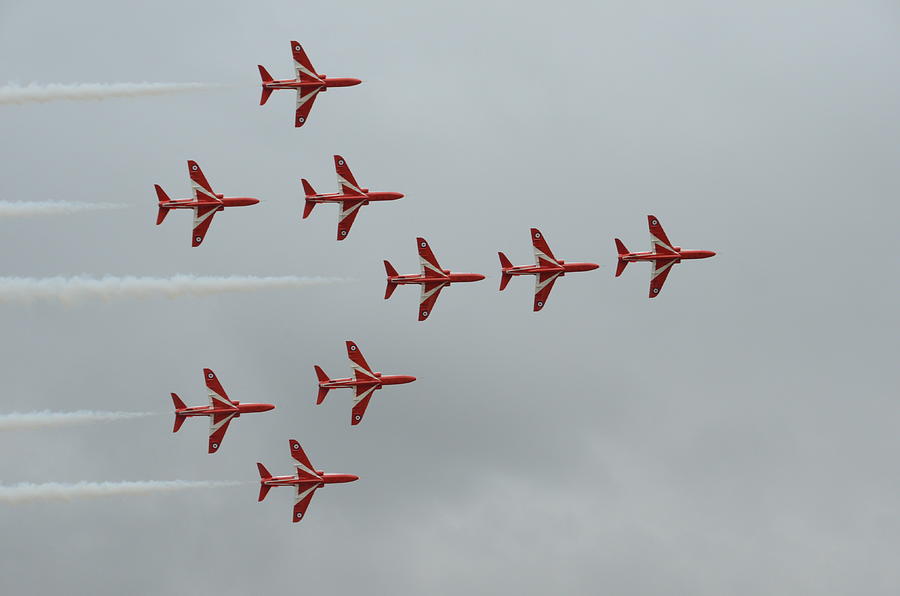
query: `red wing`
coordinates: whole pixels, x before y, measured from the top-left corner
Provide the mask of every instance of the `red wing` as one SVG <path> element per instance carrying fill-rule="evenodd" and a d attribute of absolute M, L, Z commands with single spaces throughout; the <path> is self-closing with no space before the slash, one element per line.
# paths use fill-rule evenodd
<path fill-rule="evenodd" d="M 658 219 L 653 215 L 648 215 L 648 222 L 651 239 L 651 250 L 659 254 L 678 254 L 669 240 Z"/>
<path fill-rule="evenodd" d="M 202 206 L 194 208 L 194 216 L 192 242 L 193 247 L 200 246 L 204 239 L 211 224 L 213 218 L 216 212 L 220 208 L 217 206 Z"/>
<path fill-rule="evenodd" d="M 441 291 L 447 284 L 446 282 L 428 282 L 421 285 L 421 290 L 419 316 L 418 321 L 424 321 L 430 315 L 434 308 L 436 302 Z"/>
<path fill-rule="evenodd" d="M 649 297 L 653 298 L 657 296 L 661 290 L 677 259 L 666 258 L 668 259 L 657 259 L 653 261 L 653 267 L 651 271 L 651 275 Z"/>
<path fill-rule="evenodd" d="M 191 183 L 193 194 L 195 200 L 204 201 L 213 200 L 219 203 L 219 199 L 215 194 L 199 166 L 195 161 L 189 159 L 188 166 L 189 176 Z"/>
<path fill-rule="evenodd" d="M 535 276 L 535 290 L 533 311 L 536 312 L 541 310 L 546 303 L 554 284 L 560 273 L 558 272 L 544 272 Z"/>
<path fill-rule="evenodd" d="M 553 254 L 546 240 L 538 229 L 532 227 L 531 232 L 532 243 L 534 250 L 536 262 L 539 266 L 559 266 L 559 263 Z"/>
<path fill-rule="evenodd" d="M 342 193 L 350 195 L 354 195 L 365 196 L 343 157 L 339 155 L 334 155 L 334 161 L 338 184 Z"/>
<path fill-rule="evenodd" d="M 432 277 L 436 276 L 447 277 L 434 255 L 427 241 L 421 237 L 417 239 L 417 247 L 423 274 Z"/>
<path fill-rule="evenodd" d="M 340 206 L 338 226 L 337 237 L 338 241 L 345 239 L 349 234 L 350 229 L 354 222 L 361 206 L 365 204 L 365 199 L 360 200 L 346 201 L 341 201 Z"/>
<path fill-rule="evenodd" d="M 295 127 L 299 127 L 303 126 L 307 119 L 311 110 L 317 95 L 324 87 L 313 87 L 315 88 L 297 89 L 297 101 L 295 119 Z"/>
<path fill-rule="evenodd" d="M 224 408 L 238 408 L 228 397 L 214 372 L 208 368 L 204 368 L 204 378 L 208 391 L 211 407 L 219 409 Z"/>
<path fill-rule="evenodd" d="M 210 416 L 210 425 L 208 447 L 208 453 L 215 453 L 218 449 L 222 442 L 230 422 L 236 414 L 236 412 L 229 412 L 225 413 L 217 413 Z"/>
<path fill-rule="evenodd" d="M 356 344 L 352 341 L 346 341 L 347 355 L 351 362 L 351 367 L 354 371 L 358 380 L 371 381 L 377 381 L 377 378 L 370 367 Z"/>
<path fill-rule="evenodd" d="M 360 423 L 368 406 L 373 393 L 377 389 L 377 385 L 357 385 L 355 393 L 354 404 L 352 411 L 351 421 L 351 425 L 355 426 Z"/>
<path fill-rule="evenodd" d="M 291 439 L 289 442 L 292 457 L 296 460 L 295 464 L 299 478 L 306 480 L 319 479 L 320 477 L 316 472 L 313 466 L 298 441 Z"/>
<path fill-rule="evenodd" d="M 321 81 L 322 79 L 317 74 L 313 66 L 301 44 L 296 41 L 291 41 L 292 52 L 296 76 L 300 81 L 307 82 Z"/>
<path fill-rule="evenodd" d="M 295 503 L 293 509 L 292 521 L 296 523 L 302 520 L 308 508 L 314 493 L 322 485 L 311 483 L 306 483 L 302 484 L 298 484 L 296 488 Z"/>

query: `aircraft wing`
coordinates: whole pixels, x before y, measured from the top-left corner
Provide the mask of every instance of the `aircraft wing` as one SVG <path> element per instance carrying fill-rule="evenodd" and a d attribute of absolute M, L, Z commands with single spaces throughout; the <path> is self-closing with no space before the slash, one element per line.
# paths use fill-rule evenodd
<path fill-rule="evenodd" d="M 553 254 L 546 240 L 538 229 L 532 227 L 531 234 L 536 263 L 539 266 L 560 266 L 560 264 Z"/>
<path fill-rule="evenodd" d="M 229 424 L 232 419 L 236 416 L 237 412 L 227 412 L 225 413 L 216 413 L 209 417 L 210 419 L 209 441 L 208 446 L 208 453 L 216 453 L 223 440 Z"/>
<path fill-rule="evenodd" d="M 560 276 L 560 272 L 542 272 L 535 276 L 535 285 L 534 304 L 533 311 L 536 312 L 541 310 L 546 303 L 556 279 Z"/>
<path fill-rule="evenodd" d="M 354 426 L 360 423 L 368 406 L 370 400 L 374 392 L 379 386 L 375 384 L 355 385 L 354 405 L 352 409 L 351 424 Z"/>
<path fill-rule="evenodd" d="M 417 239 L 417 245 L 421 268 L 423 275 L 437 275 L 441 277 L 447 277 L 434 255 L 427 241 L 421 237 Z"/>
<path fill-rule="evenodd" d="M 648 222 L 651 239 L 651 250 L 657 254 L 674 255 L 678 254 L 673 245 L 668 238 L 658 219 L 653 215 L 648 215 Z"/>
<path fill-rule="evenodd" d="M 349 234 L 350 229 L 354 222 L 361 206 L 365 204 L 366 199 L 355 200 L 341 201 L 340 206 L 337 235 L 337 241 L 345 239 Z"/>
<path fill-rule="evenodd" d="M 652 263 L 649 297 L 653 298 L 657 296 L 661 290 L 669 274 L 677 260 L 673 258 L 663 258 L 659 259 L 655 259 Z"/>
<path fill-rule="evenodd" d="M 362 381 L 367 381 L 378 382 L 378 378 L 367 363 L 356 344 L 352 341 L 347 341 L 346 346 L 347 352 L 351 367 L 355 374 L 356 379 Z"/>
<path fill-rule="evenodd" d="M 423 321 L 429 316 L 433 309 L 441 291 L 444 287 L 448 285 L 447 282 L 439 281 L 435 282 L 427 282 L 421 285 L 420 308 L 418 321 Z"/>
<path fill-rule="evenodd" d="M 314 87 L 305 89 L 301 88 L 297 90 L 297 98 L 295 118 L 295 127 L 300 127 L 304 125 L 308 117 L 318 93 L 324 89 L 324 87 Z"/>
<path fill-rule="evenodd" d="M 295 461 L 295 465 L 297 472 L 299 478 L 305 480 L 320 480 L 321 476 L 316 471 L 298 441 L 291 439 L 290 444 L 291 455 Z"/>
<path fill-rule="evenodd" d="M 306 82 L 322 82 L 322 80 L 317 74 L 306 53 L 301 44 L 296 41 L 291 41 L 292 51 L 296 77 L 301 81 Z"/>
<path fill-rule="evenodd" d="M 228 397 L 214 372 L 208 368 L 204 368 L 204 379 L 208 390 L 208 394 L 210 401 L 210 406 L 217 409 L 227 408 L 230 409 L 237 409 L 237 407 Z"/>
<path fill-rule="evenodd" d="M 198 201 L 210 201 L 220 202 L 219 198 L 214 192 L 196 161 L 188 160 L 188 170 L 194 199 Z"/>
<path fill-rule="evenodd" d="M 341 155 L 334 155 L 335 168 L 339 187 L 342 193 L 349 195 L 366 196 L 366 192 L 362 191 L 360 186 L 357 182 L 345 160 Z"/>
<path fill-rule="evenodd" d="M 314 493 L 320 486 L 319 484 L 307 483 L 296 485 L 296 492 L 293 511 L 292 521 L 296 523 L 302 520 L 308 508 Z"/>
<path fill-rule="evenodd" d="M 219 208 L 218 206 L 200 206 L 194 208 L 193 234 L 192 237 L 192 247 L 197 247 L 202 243 L 214 217 Z"/>

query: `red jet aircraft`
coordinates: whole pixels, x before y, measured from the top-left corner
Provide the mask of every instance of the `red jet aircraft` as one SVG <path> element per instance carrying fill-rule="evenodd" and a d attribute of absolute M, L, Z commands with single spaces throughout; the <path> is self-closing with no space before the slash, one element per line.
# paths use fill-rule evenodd
<path fill-rule="evenodd" d="M 296 486 L 296 492 L 293 509 L 292 522 L 299 522 L 304 516 L 314 493 L 318 489 L 328 484 L 345 483 L 358 480 L 358 476 L 349 474 L 327 474 L 320 470 L 316 470 L 309 460 L 298 441 L 291 439 L 290 444 L 291 454 L 295 461 L 296 475 L 278 476 L 272 476 L 262 463 L 257 463 L 261 483 L 258 501 L 263 501 L 270 489 L 274 486 Z"/>
<path fill-rule="evenodd" d="M 171 393 L 175 408 L 175 419 L 173 432 L 177 432 L 188 416 L 208 416 L 210 423 L 208 446 L 208 453 L 215 453 L 218 449 L 233 418 L 239 417 L 244 413 L 264 412 L 274 409 L 275 405 L 256 403 L 242 403 L 230 400 L 218 380 L 214 372 L 208 368 L 204 368 L 204 376 L 211 405 L 205 406 L 187 407 L 177 394 Z"/>
<path fill-rule="evenodd" d="M 159 185 L 154 185 L 158 198 L 158 215 L 156 225 L 161 224 L 170 210 L 175 209 L 193 209 L 194 215 L 192 246 L 196 247 L 201 244 L 210 226 L 215 213 L 228 207 L 247 206 L 259 203 L 259 199 L 247 197 L 225 197 L 221 194 L 214 193 L 202 171 L 195 161 L 188 160 L 188 170 L 193 193 L 193 199 L 185 199 L 171 200 Z"/>
<path fill-rule="evenodd" d="M 616 277 L 620 276 L 630 261 L 651 261 L 653 265 L 650 283 L 649 297 L 654 298 L 659 294 L 674 264 L 680 263 L 684 259 L 702 259 L 714 256 L 716 252 L 701 250 L 685 250 L 672 244 L 666 235 L 658 219 L 652 215 L 648 215 L 648 221 L 651 239 L 651 252 L 630 253 L 620 239 L 616 238 L 615 242 L 618 253 L 618 263 L 616 273 Z"/>
<path fill-rule="evenodd" d="M 383 375 L 379 372 L 373 372 L 354 342 L 346 341 L 347 352 L 354 374 L 353 378 L 330 379 L 321 367 L 314 366 L 319 383 L 319 388 L 316 405 L 323 403 L 329 390 L 337 388 L 353 388 L 355 393 L 351 419 L 351 425 L 360 424 L 370 400 L 375 391 L 386 385 L 406 384 L 416 380 L 415 376 L 403 375 Z"/>
<path fill-rule="evenodd" d="M 260 105 L 264 105 L 272 92 L 277 89 L 294 89 L 297 93 L 297 103 L 295 119 L 295 127 L 302 127 L 307 119 L 317 94 L 323 92 L 332 87 L 346 87 L 360 84 L 361 80 L 354 78 L 330 78 L 322 74 L 317 74 L 301 45 L 296 40 L 291 42 L 296 78 L 275 81 L 262 65 L 258 66 L 262 81 L 262 92 Z"/>
<path fill-rule="evenodd" d="M 418 321 L 423 321 L 430 315 L 442 289 L 454 283 L 479 281 L 485 279 L 485 275 L 469 273 L 454 273 L 441 267 L 431 250 L 430 245 L 421 237 L 416 239 L 422 270 L 422 274 L 399 275 L 395 268 L 385 259 L 384 263 L 387 274 L 387 286 L 384 298 L 388 300 L 398 285 L 411 284 L 421 284 L 421 291 Z"/>
<path fill-rule="evenodd" d="M 368 188 L 361 188 L 356 181 L 345 160 L 339 155 L 334 155 L 334 161 L 340 193 L 317 194 L 306 178 L 301 180 L 305 193 L 304 219 L 310 215 L 316 204 L 323 203 L 336 203 L 340 205 L 337 236 L 338 241 L 346 239 L 361 206 L 366 205 L 373 201 L 383 201 L 396 200 L 402 198 L 403 194 L 396 192 L 370 192 Z"/>
<path fill-rule="evenodd" d="M 501 265 L 502 272 L 499 290 L 503 291 L 514 275 L 535 275 L 535 290 L 533 311 L 540 311 L 545 305 L 556 279 L 568 273 L 586 271 L 597 269 L 600 265 L 593 263 L 569 263 L 555 258 L 546 240 L 538 229 L 532 227 L 531 236 L 537 265 L 513 266 L 511 262 L 502 252 L 498 252 Z"/>

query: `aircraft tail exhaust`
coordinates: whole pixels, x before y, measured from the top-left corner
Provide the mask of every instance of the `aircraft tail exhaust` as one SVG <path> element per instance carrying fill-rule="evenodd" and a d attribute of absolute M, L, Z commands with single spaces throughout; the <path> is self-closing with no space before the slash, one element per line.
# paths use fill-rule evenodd
<path fill-rule="evenodd" d="M 397 277 L 399 274 L 389 261 L 384 260 L 384 264 L 387 276 L 387 284 L 384 299 L 389 299 L 395 290 L 397 285 L 391 281 L 391 277 Z"/>
<path fill-rule="evenodd" d="M 184 415 L 179 413 L 179 410 L 183 410 L 187 407 L 177 394 L 171 392 L 171 396 L 174 404 L 175 410 L 175 418 L 173 430 L 173 433 L 179 430 L 186 419 Z"/>
<path fill-rule="evenodd" d="M 329 391 L 329 388 L 323 387 L 322 388 L 321 383 L 326 383 L 331 380 L 322 368 L 316 365 L 314 368 L 320 385 L 316 401 L 317 405 L 323 403 Z"/>
<path fill-rule="evenodd" d="M 258 499 L 259 502 L 263 501 L 270 490 L 271 486 L 264 484 L 264 481 L 272 478 L 272 476 L 262 463 L 257 462 L 257 465 L 260 476 L 260 480 L 261 484 Z"/>
<path fill-rule="evenodd" d="M 304 190 L 306 201 L 304 206 L 303 219 L 307 218 L 311 213 L 316 204 L 315 202 L 310 199 L 316 196 L 316 192 L 309 182 L 305 179 L 300 179 Z"/>
<path fill-rule="evenodd" d="M 498 252 L 500 262 L 501 266 L 501 277 L 499 290 L 503 291 L 512 278 L 512 275 L 511 275 L 505 271 L 508 269 L 514 266 L 513 265 L 503 252 Z"/>
<path fill-rule="evenodd" d="M 170 202 L 170 199 L 163 189 L 158 185 L 154 185 L 158 199 L 159 206 L 156 226 L 162 223 L 169 211 L 169 208 L 165 205 Z"/>
<path fill-rule="evenodd" d="M 262 81 L 263 87 L 260 101 L 260 105 L 264 105 L 267 101 L 273 90 L 273 89 L 265 87 L 265 85 L 272 82 L 272 77 L 262 65 L 258 65 L 258 67 Z"/>
<path fill-rule="evenodd" d="M 615 275 L 616 277 L 620 276 L 627 266 L 628 262 L 623 259 L 623 256 L 628 254 L 629 252 L 622 241 L 616 237 L 615 242 L 616 246 L 619 257 L 616 271 Z"/>

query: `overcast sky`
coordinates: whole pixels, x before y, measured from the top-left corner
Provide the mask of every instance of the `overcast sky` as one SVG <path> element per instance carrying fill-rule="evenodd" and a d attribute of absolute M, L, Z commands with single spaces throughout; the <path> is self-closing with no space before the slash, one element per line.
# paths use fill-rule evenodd
<path fill-rule="evenodd" d="M 248 483 L 209 491 L 0 507 L 0 585 L 2 593 L 246 593 L 275 592 L 402 594 L 897 594 L 900 544 L 897 258 L 900 139 L 900 9 L 895 2 L 678 2 L 264 2 L 40 3 L 0 0 L 0 83 L 204 82 L 227 85 L 215 91 L 142 98 L 0 106 L 0 199 L 96 201 L 129 204 L 129 209 L 0 221 L 3 275 L 322 275 L 354 278 L 352 284 L 190 298 L 0 305 L 0 412 L 86 409 L 160 412 L 160 416 L 87 426 L 0 434 L 0 481 L 236 480 Z M 213 367 L 232 399 L 276 403 L 276 410 L 235 420 L 218 454 L 206 455 L 206 420 L 192 419 L 173 436 L 169 391 L 202 405 L 202 367 Z M 219 213 L 202 247 L 190 247 L 190 215 L 177 211 L 157 228 L 154 182 L 174 197 L 188 196 L 187 159 L 197 159 L 216 192 L 262 198 L 262 204 Z M 332 154 L 341 152 L 363 186 L 406 193 L 401 201 L 364 207 L 347 242 L 335 242 L 336 208 L 326 204 L 302 221 L 301 176 L 323 193 L 336 190 Z M 319 73 L 363 78 L 363 85 L 321 94 L 305 128 L 293 129 L 294 94 L 279 90 L 260 108 L 257 63 L 280 79 L 292 75 L 291 39 L 302 41 Z M 290 524 L 292 491 L 278 488 L 257 504 L 256 460 L 280 475 L 292 472 L 287 439 L 298 438 L 317 468 L 360 475 L 360 481 L 319 490 L 303 524 Z M 532 314 L 532 280 L 517 279 L 500 295 L 497 249 L 519 264 L 531 262 L 530 226 L 539 227 L 560 259 L 601 262 L 601 269 L 560 279 L 544 311 Z M 403 287 L 384 302 L 383 258 L 406 274 L 417 270 L 417 235 L 427 237 L 443 267 L 487 274 L 488 280 L 445 289 L 429 321 L 417 323 L 418 288 Z M 314 363 L 335 377 L 347 375 L 346 339 L 353 339 L 377 371 L 418 376 L 417 383 L 380 390 L 359 427 L 350 428 L 350 392 L 334 391 L 317 407 Z M 718 251 L 716 258 L 677 265 L 658 299 L 647 299 L 649 265 L 635 264 L 615 280 L 615 236 L 633 250 L 648 249 L 647 213 L 655 213 L 676 245 Z"/>

